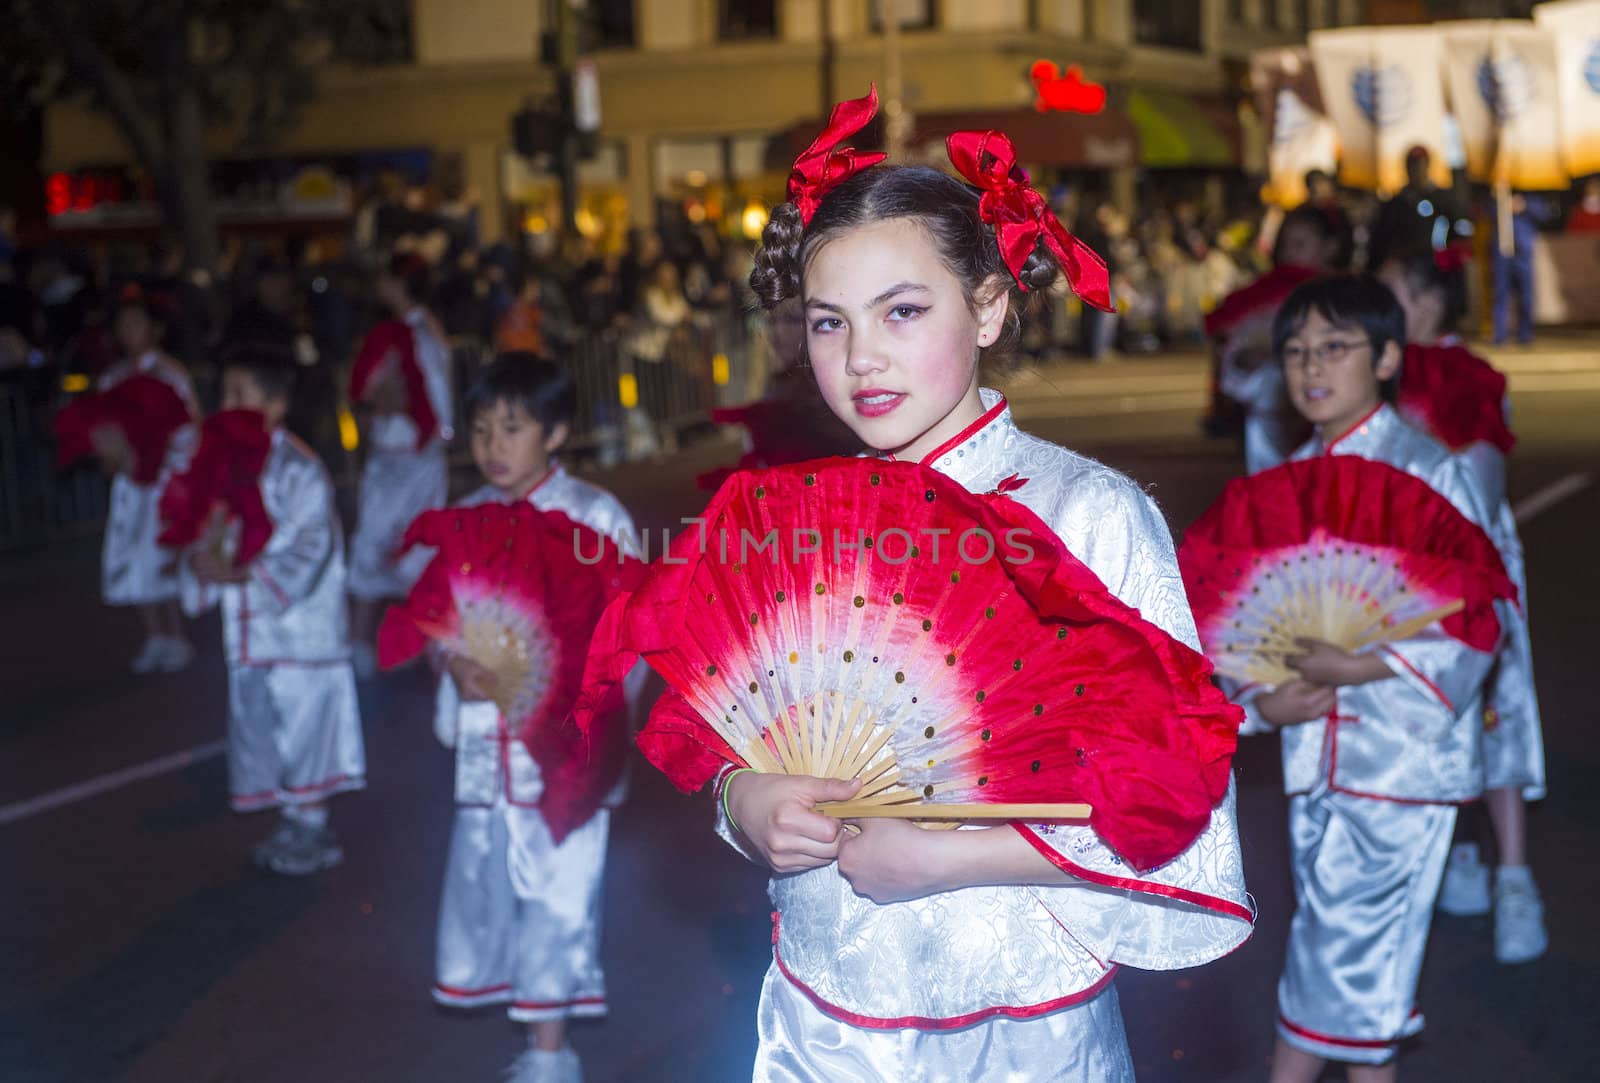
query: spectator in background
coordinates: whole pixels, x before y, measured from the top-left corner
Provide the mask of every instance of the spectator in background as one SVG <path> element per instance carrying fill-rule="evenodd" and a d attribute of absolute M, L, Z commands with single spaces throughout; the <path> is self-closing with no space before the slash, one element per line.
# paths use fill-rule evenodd
<path fill-rule="evenodd" d="M 224 328 L 219 345 L 222 352 L 234 345 L 245 342 L 268 344 L 292 354 L 295 350 L 297 334 L 296 319 L 297 299 L 294 277 L 288 265 L 276 259 L 266 259 L 257 264 L 251 298 L 234 311 Z"/>
<path fill-rule="evenodd" d="M 1567 233 L 1600 233 L 1600 177 L 1589 177 L 1584 181 L 1581 200 L 1573 209 L 1567 221 L 1566 228 Z"/>
<path fill-rule="evenodd" d="M 497 354 L 524 352 L 540 356 L 546 356 L 545 345 L 541 329 L 543 320 L 541 301 L 541 282 L 537 275 L 529 271 L 522 275 L 515 298 L 500 318 L 495 328 L 494 347 Z"/>
<path fill-rule="evenodd" d="M 1413 146 L 1406 155 L 1408 183 L 1392 198 L 1382 205 L 1372 229 L 1367 255 L 1367 267 L 1374 273 L 1394 256 L 1422 248 L 1441 250 L 1454 240 L 1472 235 L 1472 223 L 1462 213 L 1452 193 L 1437 186 L 1431 179 L 1431 154 L 1425 147 Z"/>
<path fill-rule="evenodd" d="M 1542 201 L 1529 198 L 1521 193 L 1512 193 L 1510 215 L 1512 242 L 1509 254 L 1502 248 L 1500 236 L 1500 218 L 1498 204 L 1493 202 L 1491 220 L 1495 225 L 1490 247 L 1493 276 L 1493 340 L 1496 345 L 1506 343 L 1509 333 L 1509 309 L 1513 292 L 1517 300 L 1516 332 L 1519 343 L 1526 345 L 1533 341 L 1535 283 L 1533 262 L 1539 223 L 1549 217 L 1549 210 Z"/>

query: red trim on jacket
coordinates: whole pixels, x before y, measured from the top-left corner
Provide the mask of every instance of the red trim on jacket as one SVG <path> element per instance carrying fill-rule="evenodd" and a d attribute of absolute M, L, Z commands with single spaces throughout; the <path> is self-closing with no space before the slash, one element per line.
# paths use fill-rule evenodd
<path fill-rule="evenodd" d="M 1178 887 L 1129 877 L 1121 877 L 1093 871 L 1076 864 L 1057 851 L 1041 838 L 1026 824 L 1012 822 L 1011 826 L 1043 856 L 1058 868 L 1077 878 L 1110 887 L 1173 898 L 1223 915 L 1240 919 L 1253 926 L 1255 916 L 1250 909 L 1237 903 Z"/>
<path fill-rule="evenodd" d="M 1118 970 L 1114 965 L 1090 987 L 1063 997 L 1029 1006 L 993 1006 L 951 1017 L 903 1016 L 888 1018 L 861 1015 L 833 1005 L 790 971 L 778 951 L 780 915 L 773 912 L 774 961 L 785 978 L 827 1015 L 861 1028 L 881 1030 L 911 1028 L 922 1030 L 955 1030 L 993 1018 L 1029 1019 L 1039 1017 L 1091 999 L 1110 985 Z"/>
<path fill-rule="evenodd" d="M 1365 415 L 1333 440 L 1326 443 L 1322 454 L 1332 454 L 1336 446 L 1348 438 L 1366 424 L 1383 409 L 1386 404 L 1382 401 Z"/>
<path fill-rule="evenodd" d="M 931 466 L 936 459 L 959 446 L 997 419 L 1007 408 L 1009 403 L 1002 395 L 995 405 L 986 410 L 981 416 L 952 437 L 918 460 L 921 465 Z"/>
<path fill-rule="evenodd" d="M 1414 665 L 1402 655 L 1387 644 L 1381 644 L 1378 648 L 1382 653 L 1397 660 L 1403 667 L 1432 692 L 1451 713 L 1455 714 L 1455 709 L 1451 700 L 1439 689 L 1437 685 L 1420 672 Z"/>

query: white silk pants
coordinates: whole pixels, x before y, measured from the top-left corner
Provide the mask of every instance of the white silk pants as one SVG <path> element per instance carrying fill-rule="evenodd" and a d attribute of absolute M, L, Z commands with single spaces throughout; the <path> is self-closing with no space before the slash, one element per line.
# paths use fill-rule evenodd
<path fill-rule="evenodd" d="M 1382 1064 L 1392 1058 L 1400 1040 L 1420 1032 L 1424 1021 L 1413 1004 L 1433 913 L 1458 809 L 1448 804 L 1409 804 L 1324 792 L 1290 798 L 1290 834 L 1296 903 L 1279 990 L 1279 1035 L 1288 1043 L 1314 1055 L 1353 1063 Z"/>
<path fill-rule="evenodd" d="M 759 1046 L 753 1076 L 754 1083 L 976 1083 L 1133 1083 L 1135 1076 L 1114 984 L 1087 1001 L 1031 1019 L 992 1018 L 955 1030 L 873 1029 L 855 1026 L 824 1013 L 773 964 L 767 972 L 758 1007 Z"/>
<path fill-rule="evenodd" d="M 610 815 L 604 808 L 556 846 L 538 809 L 510 805 L 502 800 L 491 806 L 459 806 L 456 812 L 440 908 L 437 938 L 435 1001 L 455 1008 L 507 1003 L 511 1018 L 524 1022 L 606 1014 L 605 978 L 600 959 L 601 892 Z"/>

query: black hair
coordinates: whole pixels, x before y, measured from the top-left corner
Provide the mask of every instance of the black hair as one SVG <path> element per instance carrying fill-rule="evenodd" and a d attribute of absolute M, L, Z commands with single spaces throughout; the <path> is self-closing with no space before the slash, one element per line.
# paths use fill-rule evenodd
<path fill-rule="evenodd" d="M 291 350 L 273 343 L 258 341 L 244 341 L 228 347 L 221 356 L 221 368 L 225 370 L 231 368 L 246 372 L 268 397 L 280 398 L 287 403 L 292 399 L 298 375 L 298 365 Z"/>
<path fill-rule="evenodd" d="M 1004 355 L 1020 336 L 1021 313 L 1029 300 L 1049 287 L 1060 271 L 1044 241 L 1037 242 L 1020 276 L 1032 293 L 1022 293 L 1001 255 L 993 229 L 979 217 L 980 192 L 952 176 L 927 166 L 876 165 L 849 178 L 824 197 L 808 225 L 803 223 L 797 205 L 787 202 L 773 209 L 750 278 L 751 289 L 770 312 L 800 294 L 803 271 L 823 245 L 852 228 L 874 222 L 899 218 L 912 219 L 927 230 L 946 266 L 961 283 L 970 305 L 976 305 L 980 288 L 995 275 L 1011 289 L 1005 329 L 983 356 Z"/>
<path fill-rule="evenodd" d="M 1406 344 L 1405 312 L 1390 290 L 1372 275 L 1342 275 L 1321 278 L 1305 283 L 1294 290 L 1275 314 L 1272 329 L 1273 356 L 1281 364 L 1286 342 L 1302 329 L 1313 312 L 1334 326 L 1359 328 L 1371 345 L 1372 364 L 1376 365 L 1390 342 L 1403 351 Z M 1380 389 L 1385 398 L 1393 397 L 1392 381 L 1384 381 Z"/>
<path fill-rule="evenodd" d="M 1415 246 L 1391 257 L 1387 262 L 1398 268 L 1412 289 L 1439 292 L 1443 300 L 1440 331 L 1444 333 L 1454 332 L 1467 313 L 1469 303 L 1467 277 L 1458 249 L 1449 248 L 1440 253 L 1427 246 Z"/>
<path fill-rule="evenodd" d="M 1284 238 L 1295 226 L 1312 229 L 1321 240 L 1334 242 L 1333 266 L 1329 270 L 1342 271 L 1348 268 L 1354 252 L 1354 233 L 1349 220 L 1339 208 L 1303 203 L 1286 214 L 1278 229 L 1274 246 L 1273 261 L 1275 265 L 1282 265 L 1281 248 Z"/>
<path fill-rule="evenodd" d="M 572 426 L 577 410 L 577 389 L 571 374 L 561 365 L 528 351 L 509 351 L 500 354 L 479 373 L 469 388 L 465 399 L 466 415 L 469 423 L 502 402 L 521 407 L 549 433 L 559 425 Z"/>
<path fill-rule="evenodd" d="M 385 273 L 402 284 L 409 299 L 415 303 L 422 303 L 428 298 L 431 280 L 431 271 L 425 260 L 415 253 L 396 253 L 389 261 L 385 268 Z"/>

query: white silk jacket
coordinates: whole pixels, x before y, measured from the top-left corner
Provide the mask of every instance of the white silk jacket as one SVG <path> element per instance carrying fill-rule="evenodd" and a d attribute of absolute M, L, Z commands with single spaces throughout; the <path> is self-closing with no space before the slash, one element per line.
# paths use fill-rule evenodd
<path fill-rule="evenodd" d="M 1282 728 L 1282 751 L 1286 792 L 1293 794 L 1333 789 L 1354 795 L 1394 801 L 1456 803 L 1479 797 L 1484 786 L 1481 735 L 1484 683 L 1496 654 L 1476 650 L 1451 637 L 1436 625 L 1416 637 L 1377 648 L 1396 678 L 1340 689 L 1333 717 Z M 1325 446 L 1317 436 L 1295 452 L 1293 461 L 1324 455 L 1352 455 L 1383 462 L 1422 480 L 1493 537 L 1492 521 L 1477 484 L 1447 448 L 1407 423 L 1385 403 L 1344 436 Z M 1243 685 L 1233 694 L 1247 709 L 1246 733 L 1271 731 L 1254 710 L 1257 686 Z M 1503 628 L 1517 617 L 1513 606 L 1497 605 Z"/>
<path fill-rule="evenodd" d="M 1043 856 L 1077 879 L 1061 886 L 964 888 L 901 903 L 877 904 L 856 894 L 834 864 L 771 880 L 776 964 L 783 976 L 827 1014 L 860 1027 L 951 1029 L 994 1018 L 1030 1019 L 1089 1000 L 1110 984 L 1119 963 L 1152 970 L 1196 966 L 1231 952 L 1250 937 L 1255 912 L 1245 890 L 1236 826 L 1232 783 L 1205 831 L 1182 855 L 1160 868 L 1143 875 L 1126 866 L 1087 826 L 1013 825 Z M 984 388 L 985 415 L 922 461 L 973 492 L 988 493 L 1009 479 L 1007 494 L 1034 511 L 1116 596 L 1177 639 L 1199 648 L 1168 528 L 1155 505 L 1131 480 L 1100 464 L 1017 429 L 1003 396 Z M 741 844 L 719 811 L 719 832 L 737 847 Z"/>

